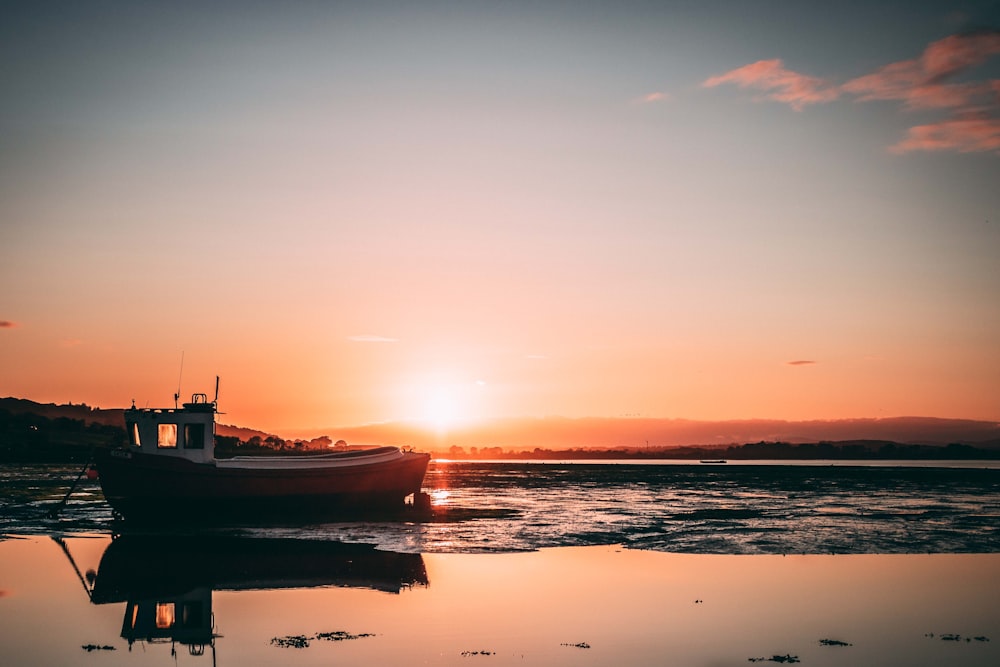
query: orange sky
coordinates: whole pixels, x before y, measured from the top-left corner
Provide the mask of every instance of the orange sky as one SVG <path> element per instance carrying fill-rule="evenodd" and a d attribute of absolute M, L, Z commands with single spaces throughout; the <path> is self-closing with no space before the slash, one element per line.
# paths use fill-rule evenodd
<path fill-rule="evenodd" d="M 0 395 L 102 406 L 171 405 L 184 354 L 181 393 L 208 392 L 221 374 L 224 420 L 277 432 L 419 418 L 440 426 L 462 419 L 543 415 L 815 419 L 912 415 L 1000 420 L 1000 122 L 995 99 L 1000 33 L 968 29 L 1000 24 L 988 10 L 951 11 L 952 4 L 929 2 L 876 13 L 852 4 L 835 16 L 796 4 L 747 16 L 736 2 L 698 9 L 625 3 L 613 10 L 430 6 L 424 9 L 258 8 L 234 23 L 223 8 L 144 8 L 12 12 L 0 28 L 1 85 L 6 99 L 0 118 Z"/>

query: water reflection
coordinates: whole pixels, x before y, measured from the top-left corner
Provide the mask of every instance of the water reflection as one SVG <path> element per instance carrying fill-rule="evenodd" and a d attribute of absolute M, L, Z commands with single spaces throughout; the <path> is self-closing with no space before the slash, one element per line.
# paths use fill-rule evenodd
<path fill-rule="evenodd" d="M 97 570 L 81 573 L 65 541 L 54 538 L 67 554 L 93 605 L 126 602 L 121 632 L 130 649 L 135 642 L 170 643 L 173 656 L 177 645 L 185 646 L 191 655 L 201 655 L 211 647 L 214 661 L 214 642 L 218 636 L 213 609 L 213 592 L 326 587 L 362 588 L 397 594 L 416 585 L 427 586 L 429 582 L 422 555 L 381 551 L 370 545 L 308 540 L 216 536 L 125 535 L 115 537 L 104 551 Z"/>
<path fill-rule="evenodd" d="M 506 554 L 389 554 L 367 547 L 308 540 L 146 537 L 128 536 L 110 544 L 107 536 L 73 535 L 63 541 L 73 561 L 50 540 L 36 537 L 0 539 L 0 640 L 4 665 L 82 664 L 81 650 L 107 650 L 85 660 L 95 664 L 152 667 L 191 664 L 250 665 L 321 665 L 429 664 L 462 667 L 483 659 L 494 665 L 663 665 L 737 665 L 774 656 L 794 656 L 810 666 L 887 665 L 990 667 L 1000 664 L 1000 602 L 994 582 L 1000 581 L 1000 554 L 804 556 L 756 556 L 672 554 L 607 547 L 565 548 Z"/>
<path fill-rule="evenodd" d="M 214 648 L 214 640 L 218 636 L 215 631 L 212 609 L 212 590 L 208 588 L 196 588 L 184 594 L 165 598 L 128 599 L 121 632 L 121 637 L 127 640 L 130 648 L 137 640 L 149 643 L 170 642 L 173 653 L 175 644 L 185 645 L 191 655 L 203 655 L 207 646 Z"/>

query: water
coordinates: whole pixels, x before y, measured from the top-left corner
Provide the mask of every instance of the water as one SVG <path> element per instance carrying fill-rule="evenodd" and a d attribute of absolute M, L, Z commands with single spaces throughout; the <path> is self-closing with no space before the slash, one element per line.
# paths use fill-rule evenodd
<path fill-rule="evenodd" d="M 74 467 L 0 467 L 0 662 L 25 666 L 91 663 L 106 665 L 369 665 L 373 664 L 496 665 L 740 665 L 787 656 L 818 667 L 959 664 L 975 667 L 1000 665 L 1000 539 L 1000 470 L 927 465 L 726 464 L 435 462 L 424 484 L 436 507 L 429 519 L 406 511 L 394 517 L 303 525 L 238 525 L 170 531 L 118 530 L 96 482 L 83 480 L 58 518 L 49 517 L 80 471 Z"/>
<path fill-rule="evenodd" d="M 529 551 L 549 547 L 621 544 L 629 548 L 666 552 L 716 554 L 837 554 L 1000 553 L 1000 469 L 939 465 L 849 465 L 765 463 L 711 465 L 631 463 L 434 462 L 424 483 L 437 510 L 431 521 L 404 514 L 391 520 L 342 521 L 322 524 L 270 526 L 227 526 L 220 532 L 252 537 L 287 537 L 365 543 L 390 551 L 414 553 L 463 553 Z M 111 530 L 111 514 L 95 482 L 83 481 L 57 521 L 45 516 L 65 493 L 78 471 L 75 467 L 0 467 L 0 533 L 105 532 Z"/>

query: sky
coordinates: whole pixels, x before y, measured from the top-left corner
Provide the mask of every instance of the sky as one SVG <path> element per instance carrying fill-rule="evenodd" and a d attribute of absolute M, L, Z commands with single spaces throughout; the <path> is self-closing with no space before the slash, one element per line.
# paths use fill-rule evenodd
<path fill-rule="evenodd" d="M 174 393 L 213 392 L 217 374 L 226 421 L 274 431 L 421 419 L 442 428 L 462 420 L 531 416 L 788 420 L 921 416 L 1000 420 L 1000 2 L 964 2 L 726 2 L 292 3 L 0 2 L 0 395 L 104 407 L 171 406 Z"/>

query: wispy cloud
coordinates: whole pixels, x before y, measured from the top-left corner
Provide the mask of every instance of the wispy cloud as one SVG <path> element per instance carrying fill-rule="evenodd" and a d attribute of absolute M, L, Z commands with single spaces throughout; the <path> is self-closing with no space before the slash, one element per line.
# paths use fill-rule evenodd
<path fill-rule="evenodd" d="M 742 88 L 752 88 L 764 91 L 767 98 L 788 104 L 795 110 L 802 110 L 806 105 L 832 101 L 840 95 L 838 87 L 821 79 L 800 74 L 785 68 L 783 62 L 779 59 L 758 61 L 717 76 L 710 78 L 703 82 L 703 87 L 714 87 L 728 83 L 735 84 Z"/>
<path fill-rule="evenodd" d="M 996 82 L 985 81 L 956 83 L 949 83 L 948 80 L 986 62 L 995 55 L 1000 54 L 1000 32 L 953 35 L 929 44 L 919 58 L 888 64 L 873 73 L 850 80 L 842 86 L 843 91 L 857 95 L 859 100 L 900 100 L 906 109 L 925 109 L 940 108 L 963 109 L 978 103 L 990 103 L 989 96 L 995 95 L 994 86 Z"/>
<path fill-rule="evenodd" d="M 634 99 L 633 102 L 637 104 L 649 104 L 667 101 L 671 97 L 668 93 L 660 91 L 654 91 Z"/>
<path fill-rule="evenodd" d="M 838 85 L 786 69 L 781 60 L 761 60 L 708 79 L 701 85 L 711 87 L 729 83 L 763 91 L 765 98 L 785 103 L 800 112 L 806 105 L 830 102 L 848 94 L 858 101 L 899 101 L 906 111 L 935 109 L 951 111 L 951 116 L 940 121 L 909 128 L 905 138 L 889 148 L 894 154 L 921 151 L 1000 152 L 1000 80 L 973 79 L 959 82 L 955 80 L 1000 54 L 1000 31 L 992 30 L 973 33 L 952 35 L 929 44 L 918 58 L 887 64 L 870 73 Z"/>
<path fill-rule="evenodd" d="M 787 361 L 787 365 L 793 366 L 814 365 L 817 363 L 815 360 L 794 360 L 792 361 Z"/>
<path fill-rule="evenodd" d="M 78 347 L 84 344 L 84 340 L 78 339 L 73 338 L 71 339 L 63 339 L 58 342 L 59 347 L 67 349 L 72 348 Z"/>
<path fill-rule="evenodd" d="M 971 116 L 963 118 L 954 118 L 930 124 L 917 126 L 909 128 L 906 138 L 889 148 L 892 152 L 900 154 L 916 151 L 955 151 L 964 153 L 973 152 L 992 151 L 1000 153 L 1000 118 L 979 117 Z"/>
<path fill-rule="evenodd" d="M 11 321 L 4 320 L 0 320 L 0 329 L 14 328 L 18 326 L 18 323 Z"/>
<path fill-rule="evenodd" d="M 398 339 L 389 337 L 367 334 L 362 334 L 358 335 L 349 336 L 348 340 L 355 342 L 372 343 L 393 343 L 398 342 Z"/>

